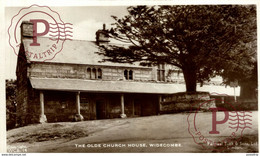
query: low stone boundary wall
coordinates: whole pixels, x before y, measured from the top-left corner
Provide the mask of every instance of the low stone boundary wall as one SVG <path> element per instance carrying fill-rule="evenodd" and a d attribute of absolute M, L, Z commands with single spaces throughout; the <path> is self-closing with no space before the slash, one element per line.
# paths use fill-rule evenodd
<path fill-rule="evenodd" d="M 211 111 L 208 109 L 212 107 L 216 107 L 215 102 L 215 100 L 210 98 L 210 94 L 207 92 L 183 92 L 174 94 L 168 95 L 166 95 L 162 97 L 162 101 L 160 103 L 160 114 L 172 113 L 185 112 L 194 111 L 199 109 L 201 111 Z"/>
<path fill-rule="evenodd" d="M 233 102 L 235 101 L 229 102 L 228 101 L 224 103 L 217 103 L 216 106 L 219 107 L 224 108 L 228 110 L 243 111 L 254 111 L 258 110 L 258 105 L 257 101 L 243 101 Z M 233 107 L 230 106 L 232 105 Z"/>

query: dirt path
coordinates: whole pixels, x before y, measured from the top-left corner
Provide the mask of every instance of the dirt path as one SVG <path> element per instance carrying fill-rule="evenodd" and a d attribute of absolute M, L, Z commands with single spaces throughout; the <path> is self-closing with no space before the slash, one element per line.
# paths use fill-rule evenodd
<path fill-rule="evenodd" d="M 212 151 L 207 151 L 195 143 L 188 131 L 187 113 L 177 114 L 155 116 L 135 118 L 102 120 L 80 122 L 74 123 L 61 123 L 45 124 L 34 126 L 29 126 L 9 131 L 8 134 L 8 141 L 11 146 L 25 145 L 29 152 L 83 152 L 81 153 L 88 152 L 210 152 Z M 212 120 L 211 113 L 199 113 L 196 123 L 200 129 L 201 132 L 205 134 L 212 128 L 211 125 Z M 257 112 L 253 112 L 252 117 L 252 129 L 246 129 L 243 133 L 243 135 L 250 138 L 253 137 L 257 137 L 258 132 L 257 127 Z M 235 151 L 246 152 L 252 150 L 256 150 L 258 146 L 251 145 L 242 147 L 242 146 L 237 149 L 230 149 L 229 152 Z M 215 138 L 231 135 L 229 129 L 225 129 L 226 125 L 219 125 L 218 129 L 221 129 L 221 134 Z M 38 141 L 40 137 L 34 139 L 35 135 L 44 137 L 47 139 Z M 223 113 L 219 113 L 218 120 L 224 119 Z M 156 147 L 150 147 L 152 143 Z M 20 138 L 20 142 L 16 140 Z M 28 137 L 33 139 L 28 139 Z"/>

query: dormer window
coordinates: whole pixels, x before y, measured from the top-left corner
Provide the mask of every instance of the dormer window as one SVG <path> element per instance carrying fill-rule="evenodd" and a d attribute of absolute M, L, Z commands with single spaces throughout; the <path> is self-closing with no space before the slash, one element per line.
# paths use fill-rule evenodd
<path fill-rule="evenodd" d="M 124 78 L 127 80 L 133 80 L 133 71 L 131 70 L 124 70 Z"/>

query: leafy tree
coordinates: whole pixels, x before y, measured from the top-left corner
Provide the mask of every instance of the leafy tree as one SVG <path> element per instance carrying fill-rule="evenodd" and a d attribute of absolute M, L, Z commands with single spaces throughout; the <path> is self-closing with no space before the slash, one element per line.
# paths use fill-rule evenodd
<path fill-rule="evenodd" d="M 230 53 L 231 57 L 233 58 L 232 61 L 227 61 L 219 65 L 219 68 L 223 69 L 218 72 L 218 74 L 222 76 L 224 79 L 224 83 L 228 85 L 233 82 L 237 80 L 239 87 L 240 85 L 240 99 L 256 99 L 257 79 L 257 38 L 255 23 L 255 19 L 256 21 L 254 14 L 253 14 L 247 18 L 251 21 L 253 22 L 249 23 L 254 26 L 250 33 L 248 33 L 247 32 L 248 42 L 242 42 L 243 40 L 238 44 L 236 48 L 233 48 L 231 52 Z"/>
<path fill-rule="evenodd" d="M 240 99 L 243 100 L 252 100 L 257 99 L 257 75 L 257 62 L 255 59 L 251 59 L 251 61 L 249 61 L 247 60 L 246 64 L 241 65 L 243 62 L 240 64 L 231 64 L 220 73 L 224 79 L 224 83 L 228 85 L 233 82 L 236 81 L 237 81 L 239 86 L 240 86 Z"/>
<path fill-rule="evenodd" d="M 16 88 L 17 90 L 16 84 L 16 80 L 6 80 L 6 115 L 7 125 L 7 129 L 10 129 L 15 127 L 16 121 Z"/>
<path fill-rule="evenodd" d="M 128 7 L 128 15 L 121 18 L 111 16 L 115 19 L 114 28 L 107 32 L 110 37 L 125 43 L 131 43 L 127 46 L 113 45 L 101 46 L 103 51 L 99 53 L 108 57 L 102 61 L 108 61 L 126 63 L 140 62 L 141 65 L 153 65 L 161 63 L 171 64 L 180 68 L 183 72 L 186 85 L 186 91 L 196 91 L 196 85 L 198 82 L 203 83 L 203 81 L 208 80 L 217 74 L 221 73 L 228 62 L 234 62 L 245 55 L 247 56 L 252 55 L 243 50 L 246 45 L 254 40 L 256 35 L 256 7 L 251 5 L 179 5 L 177 6 L 134 6 Z"/>

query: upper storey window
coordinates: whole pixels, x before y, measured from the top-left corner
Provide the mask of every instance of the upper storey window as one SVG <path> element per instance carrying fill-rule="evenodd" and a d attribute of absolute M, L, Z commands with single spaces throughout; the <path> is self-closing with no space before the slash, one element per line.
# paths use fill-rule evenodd
<path fill-rule="evenodd" d="M 133 71 L 131 69 L 129 72 L 129 80 L 133 80 Z"/>
<path fill-rule="evenodd" d="M 165 64 L 158 64 L 157 75 L 157 80 L 160 81 L 165 81 Z"/>
<path fill-rule="evenodd" d="M 91 75 L 91 79 L 96 79 L 97 77 L 97 73 L 95 68 L 93 68 L 92 71 Z"/>
<path fill-rule="evenodd" d="M 124 70 L 124 78 L 127 80 L 133 80 L 133 71 L 131 70 Z"/>
<path fill-rule="evenodd" d="M 87 68 L 87 72 L 86 77 L 88 79 L 102 79 L 102 69 L 98 68 L 99 69 L 93 68 Z"/>
<path fill-rule="evenodd" d="M 99 67 L 98 71 L 97 76 L 98 79 L 102 79 L 102 71 Z"/>
<path fill-rule="evenodd" d="M 86 77 L 87 79 L 91 79 L 91 68 L 88 68 L 87 71 L 87 76 Z"/>

